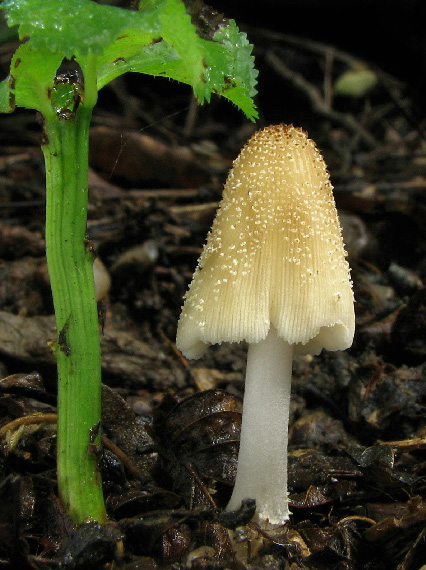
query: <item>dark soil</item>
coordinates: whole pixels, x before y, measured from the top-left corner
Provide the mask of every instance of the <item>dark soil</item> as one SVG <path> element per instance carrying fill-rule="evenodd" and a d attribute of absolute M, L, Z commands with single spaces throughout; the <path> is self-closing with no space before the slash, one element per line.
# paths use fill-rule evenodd
<path fill-rule="evenodd" d="M 100 308 L 105 323 L 102 340 L 104 393 L 102 474 L 110 523 L 73 529 L 57 499 L 55 473 L 56 370 L 47 343 L 56 335 L 44 249 L 44 169 L 40 146 L 40 120 L 34 113 L 20 110 L 0 121 L 0 568 L 54 569 L 59 568 L 192 569 L 419 570 L 426 564 L 426 168 L 425 112 L 417 92 L 425 79 L 422 41 L 417 41 L 418 61 L 413 61 L 413 39 L 388 11 L 383 21 L 361 1 L 350 7 L 358 22 L 369 21 L 362 55 L 363 31 L 358 28 L 358 41 L 342 33 L 342 18 L 335 35 L 314 33 L 313 21 L 325 22 L 334 3 L 320 17 L 319 2 L 300 2 L 312 11 L 308 26 L 289 24 L 293 2 L 279 26 L 276 4 L 266 1 L 268 18 L 233 1 L 225 15 L 235 15 L 253 44 L 259 76 L 257 101 L 260 119 L 254 126 L 226 101 L 214 97 L 210 105 L 196 107 L 189 88 L 161 79 L 125 76 L 101 91 L 91 133 L 89 236 L 113 280 L 109 295 Z M 173 345 L 180 308 L 220 197 L 228 168 L 251 133 L 264 125 L 284 122 L 303 127 L 322 149 L 330 171 L 352 270 L 356 303 L 356 336 L 349 351 L 295 359 L 291 417 L 289 484 L 293 517 L 281 532 L 265 533 L 249 522 L 254 510 L 249 502 L 236 514 L 224 514 L 235 474 L 245 367 L 245 346 L 212 346 L 201 360 L 187 362 Z M 347 97 L 333 95 L 333 82 L 362 57 L 378 78 L 374 87 L 362 95 Z M 390 2 L 413 20 L 413 34 L 418 28 L 414 2 Z M 5 77 L 15 44 L 0 46 L 0 64 Z M 418 72 L 407 77 L 395 63 L 395 51 Z M 24 417 L 37 412 L 44 414 L 39 424 L 26 424 Z M 387 60 L 383 40 L 392 45 Z M 370 36 L 375 29 L 377 50 Z"/>

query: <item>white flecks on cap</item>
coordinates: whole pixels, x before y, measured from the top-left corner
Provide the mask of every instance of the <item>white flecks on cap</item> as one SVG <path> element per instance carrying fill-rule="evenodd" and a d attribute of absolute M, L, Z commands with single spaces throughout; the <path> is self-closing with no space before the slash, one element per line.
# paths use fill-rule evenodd
<path fill-rule="evenodd" d="M 199 358 L 208 345 L 227 341 L 256 343 L 265 338 L 272 323 L 280 337 L 295 346 L 295 353 L 318 354 L 322 348 L 341 351 L 352 344 L 354 329 L 354 314 L 352 284 L 327 167 L 314 142 L 300 129 L 284 125 L 275 125 L 256 132 L 248 141 L 235 161 L 226 181 L 222 200 L 185 300 L 178 326 L 176 345 L 187 358 Z"/>

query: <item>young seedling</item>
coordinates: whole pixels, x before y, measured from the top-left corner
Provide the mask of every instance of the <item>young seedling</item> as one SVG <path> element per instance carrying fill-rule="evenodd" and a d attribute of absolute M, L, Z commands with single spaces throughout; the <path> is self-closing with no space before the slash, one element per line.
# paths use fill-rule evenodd
<path fill-rule="evenodd" d="M 228 510 L 238 510 L 243 499 L 256 499 L 256 519 L 264 527 L 282 525 L 289 517 L 287 490 L 287 442 L 293 354 L 318 354 L 322 349 L 341 350 L 351 346 L 354 332 L 353 293 L 335 205 L 326 165 L 315 145 L 302 130 L 280 124 L 265 128 L 252 136 L 236 160 L 226 182 L 222 200 L 185 300 L 178 327 L 176 345 L 187 358 L 199 358 L 209 344 L 246 341 L 249 345 L 248 352 L 241 435 L 236 481 Z"/>
<path fill-rule="evenodd" d="M 99 429 L 101 418 L 101 361 L 98 319 L 93 276 L 93 256 L 86 239 L 88 188 L 88 147 L 90 122 L 98 91 L 113 79 L 128 71 L 168 77 L 191 85 L 199 102 L 208 101 L 213 93 L 221 94 L 239 107 L 252 120 L 257 116 L 253 102 L 256 78 L 250 44 L 232 21 L 224 21 L 208 34 L 209 40 L 199 36 L 181 0 L 154 0 L 141 3 L 139 10 L 132 11 L 100 4 L 87 0 L 5 0 L 2 4 L 9 27 L 18 26 L 22 43 L 13 56 L 9 77 L 0 84 L 0 112 L 11 112 L 17 106 L 38 110 L 43 118 L 43 148 L 46 170 L 46 252 L 55 310 L 58 337 L 54 348 L 58 369 L 58 453 L 57 464 L 59 493 L 63 504 L 77 525 L 85 520 L 106 521 L 106 514 L 96 456 L 89 450 L 99 443 Z"/>

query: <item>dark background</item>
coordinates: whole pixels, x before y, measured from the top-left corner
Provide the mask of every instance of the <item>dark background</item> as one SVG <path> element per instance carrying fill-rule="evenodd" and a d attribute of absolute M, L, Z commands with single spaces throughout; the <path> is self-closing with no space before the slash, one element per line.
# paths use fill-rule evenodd
<path fill-rule="evenodd" d="M 210 2 L 214 8 L 224 13 L 226 17 L 234 18 L 241 28 L 253 26 L 263 27 L 286 34 L 292 34 L 333 45 L 379 67 L 410 85 L 419 104 L 425 109 L 424 94 L 426 83 L 426 36 L 425 32 L 426 12 L 426 3 L 422 0 L 265 0 L 259 2 L 246 2 L 242 0 L 219 0 Z"/>

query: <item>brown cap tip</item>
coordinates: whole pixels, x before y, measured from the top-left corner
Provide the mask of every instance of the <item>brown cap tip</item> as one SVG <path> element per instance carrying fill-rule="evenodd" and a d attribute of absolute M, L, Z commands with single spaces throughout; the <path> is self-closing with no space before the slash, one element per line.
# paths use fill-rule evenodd
<path fill-rule="evenodd" d="M 248 141 L 235 161 L 226 181 L 222 200 L 185 300 L 179 322 L 176 345 L 189 358 L 199 358 L 208 345 L 225 341 L 256 343 L 264 339 L 273 324 L 279 335 L 295 347 L 295 352 L 317 354 L 321 349 L 340 350 L 351 346 L 354 332 L 353 292 L 329 176 L 325 163 L 314 142 L 300 129 L 285 125 L 276 125 L 257 131 Z"/>

